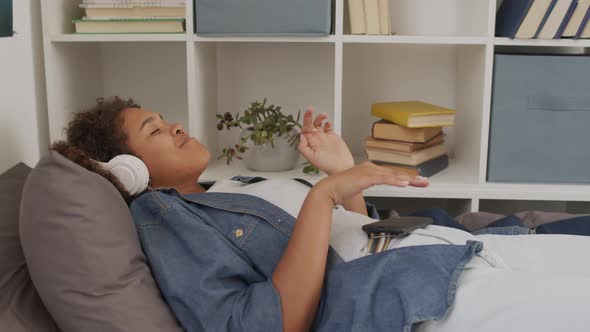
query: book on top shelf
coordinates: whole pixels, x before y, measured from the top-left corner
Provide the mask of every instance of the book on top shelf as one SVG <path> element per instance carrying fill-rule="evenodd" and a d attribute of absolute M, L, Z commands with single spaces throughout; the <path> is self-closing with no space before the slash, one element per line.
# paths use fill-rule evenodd
<path fill-rule="evenodd" d="M 534 39 L 538 38 L 539 34 L 540 34 L 542 29 L 551 15 L 551 14 L 555 8 L 556 5 L 559 0 L 551 0 L 551 1 L 548 8 L 545 12 L 532 38 Z"/>
<path fill-rule="evenodd" d="M 446 108 L 419 101 L 402 101 L 398 102 L 389 102 L 375 103 L 371 105 L 371 115 L 393 122 L 409 128 L 440 127 L 449 126 L 453 126 L 455 118 L 456 111 L 451 109 Z"/>
<path fill-rule="evenodd" d="M 390 0 L 379 0 L 378 7 L 379 5 L 379 20 L 380 34 L 383 35 L 391 35 L 390 7 L 389 4 Z"/>
<path fill-rule="evenodd" d="M 537 38 L 542 39 L 559 39 L 564 31 L 575 8 L 577 4 L 577 0 L 557 0 L 550 14 L 538 35 Z"/>
<path fill-rule="evenodd" d="M 415 166 L 384 162 L 376 160 L 372 161 L 374 164 L 407 174 L 409 176 L 418 176 L 429 177 L 434 175 L 445 169 L 449 167 L 449 159 L 447 153 L 441 156 L 427 161 Z"/>
<path fill-rule="evenodd" d="M 579 35 L 578 31 L 579 31 L 581 27 L 583 31 L 583 26 L 586 22 L 583 21 L 587 20 L 587 13 L 590 7 L 590 0 L 578 0 L 578 4 L 573 12 L 569 21 L 563 33 L 562 37 L 575 38 Z"/>
<path fill-rule="evenodd" d="M 172 4 L 185 4 L 185 1 L 179 0 L 83 0 L 82 3 L 85 4 L 106 4 L 110 5 L 111 4 L 119 6 L 124 6 L 137 5 L 147 7 L 158 7 L 163 5 Z"/>
<path fill-rule="evenodd" d="M 380 35 L 380 27 L 379 16 L 380 18 L 379 9 L 379 0 L 364 0 L 365 24 L 365 33 L 368 35 Z"/>
<path fill-rule="evenodd" d="M 372 123 L 371 133 L 372 137 L 379 139 L 412 142 L 423 143 L 442 133 L 442 127 L 412 128 L 408 128 L 382 119 Z"/>
<path fill-rule="evenodd" d="M 163 17 L 184 18 L 186 14 L 184 4 L 175 4 L 163 5 L 160 7 L 145 7 L 136 5 L 122 6 L 112 6 L 99 4 L 95 5 L 91 4 L 81 4 L 80 7 L 85 9 L 85 17 L 94 18 L 146 18 Z"/>
<path fill-rule="evenodd" d="M 372 137 L 366 137 L 364 142 L 366 147 L 376 148 L 395 151 L 407 152 L 411 152 L 421 150 L 438 144 L 444 142 L 444 134 L 440 133 L 426 142 L 422 143 L 401 141 L 393 140 L 379 139 Z"/>
<path fill-rule="evenodd" d="M 85 20 L 79 19 L 73 20 L 76 28 L 76 33 L 83 34 L 114 34 L 137 33 L 184 33 L 184 19 L 166 18 L 155 18 L 153 19 L 107 19 Z"/>
<path fill-rule="evenodd" d="M 350 34 L 357 35 L 361 34 L 374 35 L 391 35 L 390 0 L 348 0 L 348 12 L 350 28 Z"/>
<path fill-rule="evenodd" d="M 366 25 L 365 21 L 364 0 L 348 0 L 348 4 L 350 27 L 350 34 L 365 34 L 366 30 L 365 29 L 365 25 Z"/>
<path fill-rule="evenodd" d="M 534 1 L 535 0 L 504 0 L 500 6 L 497 12 L 496 18 L 495 35 L 499 37 L 503 37 L 514 38 L 521 24 L 527 15 L 528 12 Z"/>
<path fill-rule="evenodd" d="M 515 38 L 520 39 L 532 39 L 535 35 L 539 28 L 547 12 L 550 8 L 552 4 L 555 0 L 535 0 L 531 6 L 524 19 L 521 23 L 516 33 Z"/>
<path fill-rule="evenodd" d="M 385 162 L 407 165 L 414 166 L 435 158 L 447 153 L 444 143 L 442 143 L 431 147 L 412 152 L 395 152 L 388 150 L 366 147 L 365 151 L 369 160 L 375 160 Z"/>
<path fill-rule="evenodd" d="M 590 18 L 587 18 L 586 20 L 586 24 L 582 27 L 580 27 L 580 30 L 578 34 L 577 38 L 584 39 L 590 38 L 590 22 L 589 24 Z"/>
<path fill-rule="evenodd" d="M 582 38 L 582 35 L 585 29 L 588 25 L 588 23 L 590 20 L 590 7 L 586 10 L 586 14 L 585 14 L 581 24 L 580 25 L 576 34 L 573 38 L 578 39 Z"/>

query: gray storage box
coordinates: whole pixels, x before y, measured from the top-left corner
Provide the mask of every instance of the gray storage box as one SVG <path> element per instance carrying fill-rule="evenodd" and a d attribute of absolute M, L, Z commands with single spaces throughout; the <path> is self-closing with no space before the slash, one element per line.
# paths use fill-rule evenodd
<path fill-rule="evenodd" d="M 495 56 L 489 150 L 487 181 L 506 182 L 559 183 L 590 183 L 590 56 L 530 55 L 499 55 Z"/>
<path fill-rule="evenodd" d="M 202 35 L 327 35 L 331 33 L 332 19 L 332 0 L 195 0 L 195 26 L 197 34 Z"/>

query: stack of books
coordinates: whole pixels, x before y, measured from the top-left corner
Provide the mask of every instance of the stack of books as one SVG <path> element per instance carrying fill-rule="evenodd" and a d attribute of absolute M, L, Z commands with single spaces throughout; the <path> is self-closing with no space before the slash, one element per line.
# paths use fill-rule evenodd
<path fill-rule="evenodd" d="M 365 149 L 368 159 L 376 164 L 402 172 L 412 176 L 431 176 L 448 167 L 449 163 L 448 154 L 444 144 L 444 135 L 443 127 L 454 125 L 456 111 L 419 101 L 375 103 L 371 107 L 371 114 L 381 119 L 372 124 L 372 136 L 365 138 Z"/>
<path fill-rule="evenodd" d="M 351 34 L 384 35 L 391 35 L 391 28 L 389 2 L 391 0 L 348 0 L 348 9 Z"/>
<path fill-rule="evenodd" d="M 159 0 L 155 1 L 135 0 L 83 0 L 80 6 L 85 12 L 85 16 L 80 19 L 73 20 L 76 28 L 76 33 L 85 34 L 108 33 L 182 33 L 185 31 L 185 18 L 186 12 L 185 5 L 185 1 L 179 0 Z"/>
<path fill-rule="evenodd" d="M 496 16 L 496 36 L 523 39 L 550 39 L 571 38 L 575 39 L 586 38 L 590 38 L 590 24 L 588 24 L 590 17 L 590 0 L 506 0 L 502 2 Z"/>

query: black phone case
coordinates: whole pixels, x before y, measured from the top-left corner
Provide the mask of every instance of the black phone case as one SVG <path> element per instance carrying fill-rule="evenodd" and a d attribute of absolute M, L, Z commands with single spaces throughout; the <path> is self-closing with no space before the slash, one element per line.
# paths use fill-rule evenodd
<path fill-rule="evenodd" d="M 362 226 L 362 230 L 369 234 L 374 233 L 381 233 L 394 234 L 409 233 L 416 229 L 425 227 L 433 223 L 433 219 L 426 217 L 422 217 L 405 216 L 401 217 L 393 217 L 389 218 L 373 223 L 367 224 Z"/>

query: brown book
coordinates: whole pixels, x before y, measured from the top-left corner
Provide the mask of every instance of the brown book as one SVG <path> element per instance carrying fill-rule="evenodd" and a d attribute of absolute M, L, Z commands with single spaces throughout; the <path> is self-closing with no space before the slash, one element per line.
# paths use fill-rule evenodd
<path fill-rule="evenodd" d="M 442 127 L 414 128 L 409 128 L 384 120 L 380 120 L 373 123 L 372 128 L 372 137 L 379 139 L 383 139 L 400 141 L 411 142 L 416 142 L 423 143 L 436 136 L 442 132 Z"/>
<path fill-rule="evenodd" d="M 419 143 L 399 141 L 378 139 L 371 137 L 365 137 L 365 147 L 378 148 L 388 150 L 406 152 L 411 152 L 423 149 L 444 142 L 444 132 L 423 143 Z"/>
<path fill-rule="evenodd" d="M 446 149 L 443 142 L 440 144 L 420 150 L 412 152 L 399 152 L 388 150 L 373 148 L 365 148 L 369 160 L 373 160 L 391 163 L 406 165 L 415 166 L 440 156 L 446 154 Z"/>
<path fill-rule="evenodd" d="M 376 164 L 383 167 L 394 170 L 394 171 L 405 174 L 411 177 L 420 176 L 427 176 L 420 174 L 420 173 L 418 168 L 414 166 L 409 166 L 394 164 L 386 164 L 388 163 L 383 164 L 375 163 Z"/>
<path fill-rule="evenodd" d="M 403 165 L 384 162 L 374 160 L 372 162 L 380 166 L 388 168 L 398 172 L 404 173 L 410 176 L 420 176 L 429 177 L 445 169 L 449 166 L 449 159 L 447 154 L 438 157 L 430 160 L 418 165 L 414 166 Z"/>

